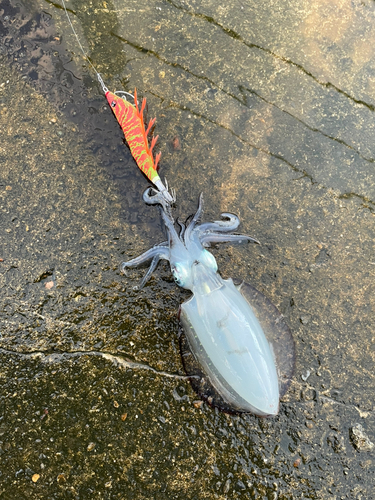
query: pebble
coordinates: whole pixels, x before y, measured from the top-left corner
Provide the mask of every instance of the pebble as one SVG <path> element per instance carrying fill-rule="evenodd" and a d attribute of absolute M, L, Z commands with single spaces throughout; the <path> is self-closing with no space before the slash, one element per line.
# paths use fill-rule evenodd
<path fill-rule="evenodd" d="M 307 325 L 310 321 L 311 320 L 310 316 L 304 315 L 303 314 L 300 318 L 300 322 L 304 325 Z"/>
<path fill-rule="evenodd" d="M 175 136 L 172 141 L 173 148 L 176 150 L 180 150 L 181 149 L 180 142 L 179 138 L 176 136 Z"/>
<path fill-rule="evenodd" d="M 310 370 L 307 370 L 306 373 L 306 375 L 303 375 L 302 373 L 301 377 L 303 381 L 307 381 L 307 380 L 309 377 L 311 373 Z"/>
<path fill-rule="evenodd" d="M 62 484 L 66 482 L 66 479 L 65 474 L 62 473 L 57 476 L 57 482 L 60 484 Z"/>
<path fill-rule="evenodd" d="M 357 423 L 350 428 L 350 437 L 353 444 L 358 451 L 372 451 L 375 445 L 371 442 L 369 438 L 366 434 L 361 424 Z"/>
<path fill-rule="evenodd" d="M 227 494 L 230 488 L 231 480 L 229 479 L 228 478 L 226 482 L 225 482 L 223 490 L 224 494 Z"/>
<path fill-rule="evenodd" d="M 87 447 L 87 451 L 89 451 L 89 452 L 93 450 L 94 450 L 95 446 L 95 443 L 91 442 L 90 442 Z"/>
<path fill-rule="evenodd" d="M 40 476 L 39 474 L 34 474 L 32 477 L 32 481 L 35 483 L 39 480 Z"/>

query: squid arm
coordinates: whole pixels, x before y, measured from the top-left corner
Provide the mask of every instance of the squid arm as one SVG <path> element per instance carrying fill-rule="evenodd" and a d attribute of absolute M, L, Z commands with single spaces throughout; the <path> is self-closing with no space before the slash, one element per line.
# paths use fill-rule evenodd
<path fill-rule="evenodd" d="M 215 244 L 216 243 L 223 243 L 227 242 L 236 243 L 242 243 L 246 241 L 253 242 L 259 244 L 259 241 L 249 236 L 245 235 L 227 234 L 213 233 L 209 233 L 201 236 L 200 241 L 204 247 L 209 247 L 211 243 Z"/>

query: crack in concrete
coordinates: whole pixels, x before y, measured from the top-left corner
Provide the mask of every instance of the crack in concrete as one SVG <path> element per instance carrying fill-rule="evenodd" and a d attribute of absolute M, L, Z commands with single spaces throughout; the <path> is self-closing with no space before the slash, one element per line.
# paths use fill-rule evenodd
<path fill-rule="evenodd" d="M 28 358 L 32 359 L 41 358 L 42 363 L 56 363 L 61 362 L 64 358 L 67 359 L 75 357 L 90 356 L 98 356 L 110 361 L 117 366 L 134 370 L 143 370 L 150 371 L 160 376 L 170 378 L 181 380 L 188 380 L 192 378 L 200 378 L 197 376 L 188 376 L 180 375 L 158 370 L 148 365 L 128 360 L 118 355 L 107 352 L 95 351 L 82 351 L 60 352 L 52 352 L 34 351 L 26 353 L 0 348 L 0 354 L 18 356 L 22 358 Z"/>
<path fill-rule="evenodd" d="M 61 4 L 53 2 L 54 1 L 48 0 L 43 0 L 47 3 L 53 6 L 58 9 L 65 11 L 63 6 Z M 66 11 L 73 15 L 77 15 L 76 11 L 75 11 L 68 7 L 66 7 Z"/>
<path fill-rule="evenodd" d="M 319 129 L 308 124 L 288 111 L 281 108 L 275 104 L 269 101 L 263 97 L 255 91 L 240 85 L 239 88 L 241 92 L 245 91 L 256 96 L 258 98 L 263 101 L 267 104 L 273 107 L 286 114 L 297 121 L 310 130 L 314 132 L 318 133 L 322 135 L 328 139 L 332 140 L 346 147 L 355 153 L 361 158 L 366 161 L 370 163 L 375 163 L 375 158 L 365 156 L 352 146 L 343 140 L 325 133 Z"/>
<path fill-rule="evenodd" d="M 370 212 L 375 213 L 375 202 L 371 200 L 368 197 L 351 192 L 349 193 L 343 193 L 338 196 L 337 195 L 337 199 L 342 200 L 356 198 L 360 199 L 363 203 L 362 202 L 363 207 L 368 209 Z"/>
<path fill-rule="evenodd" d="M 306 177 L 310 180 L 312 184 L 318 184 L 318 182 L 314 181 L 313 177 L 304 170 L 297 167 L 280 155 L 271 152 L 258 146 L 257 146 L 241 137 L 241 136 L 237 134 L 230 128 L 213 120 L 205 115 L 197 112 L 186 106 L 170 101 L 169 107 L 179 109 L 183 111 L 187 111 L 193 115 L 226 130 L 239 140 L 244 143 L 257 150 L 267 155 L 277 159 L 285 163 L 293 170 L 298 173 L 302 174 L 302 177 Z M 155 93 L 149 92 L 153 95 L 163 101 L 165 99 Z"/>
<path fill-rule="evenodd" d="M 357 104 L 360 104 L 366 107 L 371 111 L 375 111 L 375 105 L 366 102 L 355 98 L 346 92 L 330 82 L 323 82 L 321 81 L 309 71 L 300 64 L 295 62 L 288 58 L 280 55 L 267 48 L 261 46 L 247 41 L 240 35 L 233 30 L 224 26 L 213 18 L 204 14 L 190 11 L 182 6 L 177 5 L 171 0 L 165 0 L 177 9 L 183 11 L 193 17 L 204 20 L 220 29 L 231 38 L 236 40 L 242 43 L 249 48 L 254 48 L 264 52 L 288 64 L 297 68 L 320 85 L 327 88 L 331 88 L 343 95 Z"/>

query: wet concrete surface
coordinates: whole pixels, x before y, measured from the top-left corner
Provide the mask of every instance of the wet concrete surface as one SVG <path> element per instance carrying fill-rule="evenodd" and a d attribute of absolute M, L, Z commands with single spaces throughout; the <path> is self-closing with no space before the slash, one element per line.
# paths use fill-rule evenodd
<path fill-rule="evenodd" d="M 247 3 L 235 0 L 219 7 L 216 2 L 128 1 L 67 2 L 79 36 L 110 89 L 137 90 L 148 98 L 150 116 L 156 115 L 162 158 L 161 171 L 177 191 L 176 214 L 184 218 L 195 210 L 199 192 L 205 193 L 205 220 L 215 220 L 222 211 L 236 212 L 242 220 L 240 231 L 257 237 L 262 245 L 213 248 L 222 275 L 241 277 L 265 294 L 282 312 L 293 333 L 297 352 L 296 372 L 276 418 L 263 420 L 251 415 L 226 415 L 200 402 L 185 376 L 179 352 L 177 310 L 188 295 L 175 286 L 167 265 L 161 265 L 142 292 L 134 290 L 145 271 L 137 269 L 122 277 L 118 265 L 164 239 L 158 210 L 144 205 L 140 196 L 147 183 L 133 163 L 119 129 L 81 55 L 58 3 L 0 1 L 0 98 L 0 499 L 85 498 L 131 499 L 373 499 L 375 486 L 374 339 L 375 215 L 373 54 L 363 40 L 373 40 L 374 2 L 292 2 Z"/>

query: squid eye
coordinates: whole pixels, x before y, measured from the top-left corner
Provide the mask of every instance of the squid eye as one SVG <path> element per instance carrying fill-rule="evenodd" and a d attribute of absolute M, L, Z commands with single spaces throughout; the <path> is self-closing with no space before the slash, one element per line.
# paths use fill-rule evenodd
<path fill-rule="evenodd" d="M 173 276 L 175 281 L 179 286 L 184 287 L 188 277 L 188 273 L 186 269 L 182 266 L 177 264 L 171 268 Z"/>
<path fill-rule="evenodd" d="M 116 105 L 116 101 L 112 101 L 111 106 L 113 109 Z"/>
<path fill-rule="evenodd" d="M 180 286 L 182 286 L 182 281 L 181 277 L 178 272 L 176 268 L 173 268 L 172 271 L 173 276 L 176 283 Z"/>

